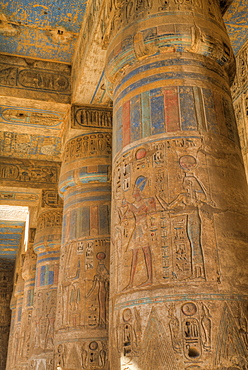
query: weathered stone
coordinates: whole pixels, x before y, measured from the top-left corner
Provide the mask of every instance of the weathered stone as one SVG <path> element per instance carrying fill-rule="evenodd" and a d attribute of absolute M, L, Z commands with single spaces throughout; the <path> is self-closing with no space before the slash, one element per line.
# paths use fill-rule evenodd
<path fill-rule="evenodd" d="M 234 75 L 234 58 L 221 16 L 220 10 L 214 1 L 152 1 L 119 2 L 114 8 L 109 0 L 106 4 L 109 10 L 103 22 L 103 41 L 108 47 L 105 73 L 113 100 L 113 178 L 111 249 L 110 326 L 114 333 L 110 336 L 110 368 L 114 370 L 149 369 L 171 370 L 188 368 L 221 369 L 234 366 L 244 367 L 247 363 L 247 335 L 241 333 L 243 324 L 247 333 L 247 275 L 245 271 L 248 236 L 247 232 L 248 204 L 248 194 L 229 87 Z"/>

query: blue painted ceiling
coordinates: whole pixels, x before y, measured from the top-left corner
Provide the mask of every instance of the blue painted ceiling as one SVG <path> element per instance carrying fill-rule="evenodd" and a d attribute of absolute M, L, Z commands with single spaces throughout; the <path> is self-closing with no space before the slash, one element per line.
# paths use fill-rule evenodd
<path fill-rule="evenodd" d="M 0 52 L 15 55 L 69 63 L 71 59 L 80 28 L 85 12 L 87 0 L 43 0 L 39 1 L 31 0 L 2 0 L 0 7 Z"/>
<path fill-rule="evenodd" d="M 228 9 L 225 15 L 224 14 L 224 19 L 227 29 L 235 53 L 236 55 L 238 51 L 248 38 L 248 0 L 234 0 Z"/>
<path fill-rule="evenodd" d="M 87 0 L 42 0 L 38 1 L 32 0 L 2 0 L 0 6 L 0 53 L 29 57 L 60 62 L 70 63 L 72 58 L 76 42 L 86 9 Z M 232 4 L 226 13 L 224 18 L 235 52 L 237 52 L 247 38 L 247 0 L 234 0 Z"/>
<path fill-rule="evenodd" d="M 0 220 L 0 255 L 1 259 L 15 260 L 20 244 L 22 240 L 25 227 L 25 221 L 12 221 Z"/>

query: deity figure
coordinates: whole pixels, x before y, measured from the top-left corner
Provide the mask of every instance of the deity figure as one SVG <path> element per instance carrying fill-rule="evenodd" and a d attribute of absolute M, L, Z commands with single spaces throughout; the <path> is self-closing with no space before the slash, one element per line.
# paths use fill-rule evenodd
<path fill-rule="evenodd" d="M 142 193 L 147 183 L 147 178 L 143 176 L 140 176 L 136 179 L 133 193 L 134 201 L 133 203 L 129 203 L 124 198 L 120 212 L 122 221 L 126 217 L 128 217 L 128 213 L 131 213 L 135 220 L 135 226 L 132 232 L 128 242 L 127 249 L 132 251 L 132 255 L 131 270 L 129 282 L 125 289 L 128 289 L 133 287 L 134 278 L 136 270 L 139 250 L 143 251 L 146 269 L 147 277 L 146 281 L 139 285 L 140 287 L 144 287 L 152 284 L 152 258 L 150 245 L 151 241 L 151 231 L 149 227 L 149 221 L 148 217 L 156 211 L 156 205 L 154 197 L 148 198 L 144 198 Z"/>

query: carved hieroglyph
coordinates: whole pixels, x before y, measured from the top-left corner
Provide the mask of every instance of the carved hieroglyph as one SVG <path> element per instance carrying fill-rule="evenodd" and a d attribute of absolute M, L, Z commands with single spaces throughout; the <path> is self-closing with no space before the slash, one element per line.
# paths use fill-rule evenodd
<path fill-rule="evenodd" d="M 110 327 L 114 329 L 115 336 L 110 337 L 110 370 L 181 369 L 199 369 L 215 370 L 247 367 L 247 345 L 247 292 L 243 289 L 247 281 L 245 261 L 247 254 L 248 236 L 247 232 L 248 194 L 229 87 L 234 75 L 234 58 L 221 16 L 220 10 L 216 1 L 135 0 L 127 2 L 106 1 L 106 11 L 103 17 L 102 37 L 104 46 L 108 48 L 105 74 L 109 92 L 113 98 L 113 175 L 111 249 Z M 227 338 L 235 346 L 226 351 L 224 344 Z M 238 320 L 242 316 L 242 330 Z M 231 328 L 226 330 L 229 321 Z"/>
<path fill-rule="evenodd" d="M 105 131 L 86 132 L 67 141 L 65 146 L 59 184 L 59 188 L 64 200 L 63 229 L 58 290 L 58 299 L 56 325 L 55 348 L 56 352 L 55 359 L 57 368 L 78 369 L 108 369 L 108 334 L 109 314 L 108 310 L 109 294 L 109 287 L 110 205 L 111 134 L 109 132 L 111 120 L 109 116 L 109 111 L 101 111 L 95 107 L 76 107 L 75 116 L 77 120 L 73 126 L 85 125 L 85 120 L 94 124 L 89 127 L 99 125 L 102 130 L 101 124 L 107 125 Z"/>

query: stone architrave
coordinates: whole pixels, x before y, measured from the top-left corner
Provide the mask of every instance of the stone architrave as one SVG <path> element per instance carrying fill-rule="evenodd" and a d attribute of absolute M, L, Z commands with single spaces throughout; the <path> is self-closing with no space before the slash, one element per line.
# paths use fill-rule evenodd
<path fill-rule="evenodd" d="M 10 302 L 13 286 L 13 281 L 14 263 L 4 259 L 0 259 L 0 370 L 5 370 L 6 366 L 6 359 L 7 355 L 8 343 L 10 329 L 11 317 Z"/>
<path fill-rule="evenodd" d="M 72 115 L 71 129 L 68 129 L 67 140 L 65 146 L 59 184 L 60 193 L 64 200 L 63 223 L 63 232 L 61 252 L 56 325 L 56 346 L 55 360 L 57 369 L 108 369 L 108 355 L 107 351 L 108 329 L 109 264 L 109 246 L 110 242 L 109 233 L 111 188 L 110 183 L 111 155 L 111 137 L 109 121 L 109 112 L 90 106 L 73 109 L 77 118 L 77 122 L 73 121 L 76 116 Z M 106 121 L 107 129 L 101 125 Z M 85 118 L 89 127 L 85 127 Z"/>
<path fill-rule="evenodd" d="M 32 314 L 30 346 L 28 362 L 29 367 L 36 369 L 41 367 L 46 370 L 53 370 L 54 346 L 54 330 L 56 311 L 59 264 L 61 242 L 62 222 L 62 210 L 58 208 L 42 208 L 39 214 L 33 249 L 37 256 L 35 285 L 33 309 Z"/>
<path fill-rule="evenodd" d="M 248 231 L 247 225 L 248 193 L 229 86 L 235 73 L 235 61 L 217 0 L 135 0 L 131 1 L 107 1 L 105 15 L 102 20 L 103 44 L 108 47 L 105 73 L 108 89 L 113 98 L 113 173 L 111 249 L 110 335 L 110 370 L 167 370 L 198 369 L 213 370 L 243 368 L 247 366 L 248 321 L 246 284 Z"/>

